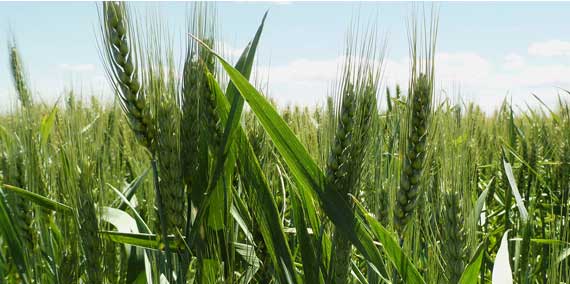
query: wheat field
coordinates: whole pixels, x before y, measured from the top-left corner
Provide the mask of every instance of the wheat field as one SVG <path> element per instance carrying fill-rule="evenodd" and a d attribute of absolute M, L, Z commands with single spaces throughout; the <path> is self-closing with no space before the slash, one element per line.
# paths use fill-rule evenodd
<path fill-rule="evenodd" d="M 456 103 L 435 91 L 438 11 L 427 12 L 427 19 L 412 21 L 409 28 L 410 80 L 406 87 L 383 85 L 385 45 L 373 28 L 349 27 L 341 70 L 327 101 L 319 106 L 277 106 L 251 78 L 254 74 L 256 50 L 263 41 L 264 20 L 272 14 L 259 15 L 259 27 L 237 61 L 229 63 L 219 52 L 222 40 L 217 38 L 215 14 L 211 4 L 196 3 L 190 16 L 187 41 L 179 59 L 162 32 L 160 19 L 136 16 L 126 3 L 104 2 L 97 6 L 99 17 L 98 45 L 114 101 L 82 100 L 71 90 L 59 104 L 40 103 L 25 70 L 34 66 L 21 57 L 16 41 L 8 42 L 9 66 L 0 76 L 11 76 L 19 105 L 0 115 L 0 283 L 456 283 L 570 283 L 570 105 L 570 92 L 562 90 L 556 108 L 544 106 L 519 111 L 506 100 L 501 107 L 488 114 L 474 103 Z"/>

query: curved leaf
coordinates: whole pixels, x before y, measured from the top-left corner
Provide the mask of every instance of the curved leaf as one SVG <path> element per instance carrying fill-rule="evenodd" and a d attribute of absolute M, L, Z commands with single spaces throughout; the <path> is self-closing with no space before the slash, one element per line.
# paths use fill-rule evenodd
<path fill-rule="evenodd" d="M 140 247 L 148 249 L 164 251 L 165 248 L 163 242 L 162 244 L 156 234 L 129 233 L 118 232 L 112 231 L 100 231 L 101 235 L 106 238 L 118 243 L 126 244 Z M 168 236 L 169 240 L 169 248 L 173 250 L 182 249 L 175 241 L 176 237 L 172 236 Z"/>
<path fill-rule="evenodd" d="M 498 251 L 496 255 L 495 262 L 493 267 L 492 276 L 492 284 L 512 284 L 513 282 L 512 272 L 509 260 L 508 241 L 508 231 L 506 231 L 502 238 L 501 244 Z"/>
<path fill-rule="evenodd" d="M 144 233 L 151 233 L 151 231 L 147 224 L 145 222 L 134 207 L 126 197 L 117 189 L 112 186 L 112 185 L 108 184 L 109 187 L 118 195 L 122 202 L 132 210 L 135 216 L 134 218 L 141 227 Z"/>
<path fill-rule="evenodd" d="M 119 209 L 114 208 L 110 207 L 102 207 L 100 212 L 101 216 L 101 219 L 113 225 L 119 232 L 130 233 L 139 233 L 136 221 L 127 213 Z"/>

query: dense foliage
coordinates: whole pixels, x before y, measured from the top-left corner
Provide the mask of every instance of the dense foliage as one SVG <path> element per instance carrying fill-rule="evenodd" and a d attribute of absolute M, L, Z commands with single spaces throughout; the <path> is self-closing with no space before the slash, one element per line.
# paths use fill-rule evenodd
<path fill-rule="evenodd" d="M 569 195 L 570 191 L 570 111 L 567 92 L 562 92 L 557 108 L 544 107 L 515 112 L 508 102 L 489 115 L 473 104 L 455 104 L 433 92 L 436 22 L 410 29 L 411 78 L 405 94 L 400 87 L 380 89 L 383 54 L 374 31 L 349 35 L 342 72 L 325 106 L 276 108 L 249 79 L 266 17 L 234 66 L 218 55 L 212 6 L 195 4 L 184 58 L 176 59 L 157 21 L 149 18 L 149 25 L 137 27 L 126 4 L 106 2 L 100 5 L 102 55 L 116 99 L 114 103 L 86 102 L 70 91 L 63 103 L 50 106 L 36 102 L 15 43 L 9 43 L 11 73 L 20 105 L 0 118 L 0 283 L 491 283 L 566 283 L 570 277 Z"/>

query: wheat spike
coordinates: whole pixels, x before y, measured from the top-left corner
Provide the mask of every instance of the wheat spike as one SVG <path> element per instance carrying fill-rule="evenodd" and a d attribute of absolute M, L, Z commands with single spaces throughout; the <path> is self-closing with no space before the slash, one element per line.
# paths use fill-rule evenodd
<path fill-rule="evenodd" d="M 443 229 L 442 250 L 446 265 L 447 276 L 449 283 L 458 283 L 463 272 L 466 259 L 466 239 L 462 216 L 460 200 L 456 192 L 449 192 L 444 195 L 445 207 L 442 220 L 445 224 L 441 224 Z"/>
<path fill-rule="evenodd" d="M 10 52 L 10 64 L 12 77 L 19 99 L 21 103 L 24 108 L 28 108 L 32 103 L 31 98 L 31 94 L 26 79 L 25 73 L 22 64 L 21 58 L 15 43 L 14 42 L 9 46 Z"/>
<path fill-rule="evenodd" d="M 426 154 L 427 130 L 428 122 L 431 109 L 431 97 L 432 95 L 431 82 L 425 74 L 420 74 L 416 82 L 413 84 L 410 101 L 411 114 L 408 132 L 407 149 L 405 153 L 400 181 L 400 187 L 397 194 L 397 202 L 396 211 L 394 215 L 396 227 L 402 230 L 407 224 L 411 218 L 415 208 L 419 193 L 422 171 Z"/>
<path fill-rule="evenodd" d="M 101 264 L 102 262 L 102 253 L 101 255 L 102 245 L 99 235 L 99 226 L 92 194 L 93 186 L 93 173 L 89 164 L 85 162 L 79 174 L 79 179 L 78 188 L 76 194 L 77 209 L 78 213 L 79 229 L 81 240 L 81 244 L 86 257 L 86 270 L 88 279 L 88 283 L 98 284 L 103 282 L 103 277 Z"/>
<path fill-rule="evenodd" d="M 139 79 L 136 50 L 133 46 L 133 42 L 128 20 L 129 19 L 125 3 L 107 2 L 103 2 L 103 35 L 104 53 L 106 61 L 107 72 L 116 93 L 120 99 L 121 105 L 127 117 L 132 130 L 134 131 L 138 141 L 152 152 L 154 135 L 152 126 L 150 124 L 151 118 L 150 109 L 145 99 L 144 91 L 141 87 Z"/>

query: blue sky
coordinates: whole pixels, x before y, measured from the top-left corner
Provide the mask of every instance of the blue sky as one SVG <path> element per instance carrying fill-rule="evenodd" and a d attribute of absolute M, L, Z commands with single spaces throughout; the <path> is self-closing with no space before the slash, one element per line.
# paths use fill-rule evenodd
<path fill-rule="evenodd" d="M 570 24 L 567 16 L 570 11 L 570 3 L 475 3 L 439 3 L 439 28 L 436 65 L 438 88 L 454 98 L 477 102 L 487 110 L 493 110 L 508 94 L 514 103 L 524 107 L 525 103 L 536 104 L 530 93 L 535 93 L 550 105 L 555 102 L 559 87 L 570 89 Z M 262 81 L 266 81 L 269 94 L 282 104 L 297 103 L 308 105 L 322 102 L 336 76 L 344 46 L 346 32 L 357 15 L 363 24 L 373 21 L 378 27 L 380 35 L 387 37 L 387 51 L 384 61 L 384 83 L 393 86 L 396 82 L 406 86 L 408 69 L 406 25 L 413 8 L 412 3 L 359 3 L 355 2 L 313 3 L 287 2 L 274 3 L 252 2 L 225 2 L 216 4 L 221 38 L 229 54 L 236 54 L 253 35 L 264 12 L 269 8 L 269 14 L 261 43 L 257 66 L 257 72 Z M 9 74 L 6 44 L 11 32 L 15 35 L 37 100 L 52 102 L 67 88 L 79 89 L 84 96 L 93 94 L 104 99 L 111 98 L 97 46 L 98 22 L 97 5 L 93 2 L 50 3 L 42 2 L 0 2 L 0 109 L 4 110 L 16 100 Z M 175 39 L 175 49 L 180 46 L 179 40 L 183 39 L 190 8 L 186 3 L 174 2 L 170 3 L 134 3 L 135 9 L 142 18 L 147 11 L 159 11 Z"/>

